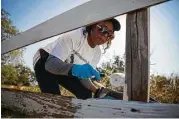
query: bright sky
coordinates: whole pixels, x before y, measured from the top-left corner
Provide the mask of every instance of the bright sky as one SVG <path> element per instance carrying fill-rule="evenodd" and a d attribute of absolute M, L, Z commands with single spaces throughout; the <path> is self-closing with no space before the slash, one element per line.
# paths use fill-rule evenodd
<path fill-rule="evenodd" d="M 179 56 L 177 52 L 179 51 L 179 13 L 178 15 L 179 9 L 179 0 L 173 0 L 150 8 L 150 22 L 151 26 L 150 31 L 150 42 L 151 64 L 156 64 L 151 66 L 151 70 L 150 68 L 151 73 L 169 76 L 172 73 L 179 73 Z M 31 0 L 2 0 L 2 8 L 6 10 L 10 15 L 14 25 L 21 31 L 24 31 L 53 17 L 85 2 L 89 0 Z M 111 47 L 103 57 L 99 64 L 104 61 L 109 60 L 113 54 L 124 56 L 125 48 L 125 35 L 126 25 L 125 27 L 126 19 L 126 15 L 123 15 L 116 18 L 121 22 L 122 28 L 120 32 L 116 33 L 116 37 L 113 42 Z M 58 37 L 55 37 L 26 47 L 26 51 L 24 55 L 25 63 L 27 65 L 32 69 L 32 58 L 35 53 L 40 47 L 44 46 L 50 42 L 54 41 Z"/>

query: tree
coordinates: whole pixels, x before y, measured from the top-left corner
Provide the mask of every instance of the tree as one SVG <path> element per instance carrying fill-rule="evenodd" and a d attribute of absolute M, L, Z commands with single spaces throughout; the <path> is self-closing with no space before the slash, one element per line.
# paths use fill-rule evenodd
<path fill-rule="evenodd" d="M 11 64 L 7 65 L 2 65 L 1 68 L 1 76 L 2 74 L 1 79 L 1 83 L 3 84 L 12 85 L 16 85 L 16 83 L 18 79 L 17 72 L 13 65 L 9 65 Z"/>
<path fill-rule="evenodd" d="M 116 55 L 114 55 L 113 58 L 108 61 L 102 63 L 102 65 L 96 69 L 101 73 L 104 73 L 105 74 L 105 78 L 103 78 L 103 85 L 114 90 L 122 91 L 123 89 L 123 87 L 119 87 L 115 88 L 111 86 L 109 76 L 113 73 L 123 73 L 124 71 L 124 66 L 125 68 L 124 63 L 124 61 L 120 56 Z"/>
<path fill-rule="evenodd" d="M 2 55 L 1 63 L 2 83 L 2 84 L 15 85 L 30 85 L 30 82 L 32 82 L 35 80 L 35 76 L 34 72 L 31 71 L 30 68 L 23 66 L 23 53 L 25 49 L 23 48 L 24 49 L 20 49 L 12 51 L 8 53 Z M 14 26 L 13 25 L 11 20 L 10 17 L 9 13 L 8 13 L 3 9 L 1 9 L 1 24 L 2 22 L 1 30 L 2 28 L 1 35 L 1 42 L 3 42 L 6 40 L 10 40 L 8 39 L 15 35 L 19 33 L 19 30 Z"/>
<path fill-rule="evenodd" d="M 14 67 L 14 66 L 10 64 L 8 65 L 3 65 L 2 68 L 2 72 L 1 70 L 2 78 L 1 76 L 2 80 L 1 79 L 2 83 L 3 84 L 10 85 L 23 86 L 21 85 L 25 86 L 29 86 L 31 82 L 33 82 L 35 80 L 35 76 L 34 72 L 31 71 L 31 69 L 20 64 Z"/>
<path fill-rule="evenodd" d="M 18 33 L 19 33 L 18 29 L 14 26 L 13 25 L 11 20 L 10 17 L 9 13 L 8 13 L 3 9 L 1 9 L 1 42 L 5 42 L 3 41 L 7 40 Z M 2 65 L 5 64 L 12 64 L 14 65 L 19 64 L 23 62 L 23 60 L 22 56 L 25 49 L 23 48 L 24 49 L 15 50 L 8 53 L 2 55 L 2 59 L 1 60 Z"/>
<path fill-rule="evenodd" d="M 15 67 L 17 72 L 18 78 L 18 83 L 17 81 L 18 85 L 28 85 L 26 86 L 30 85 L 30 82 L 33 82 L 35 80 L 35 76 L 34 72 L 31 71 L 31 69 L 20 64 Z"/>
<path fill-rule="evenodd" d="M 12 35 L 16 35 L 18 32 L 17 28 L 16 27 L 12 25 L 12 22 L 10 18 L 9 17 L 9 13 L 8 13 L 3 9 L 1 9 L 1 25 L 2 29 L 1 36 L 1 42 L 2 42 L 7 39 L 11 37 Z"/>
<path fill-rule="evenodd" d="M 113 56 L 114 60 L 113 65 L 114 68 L 115 66 L 114 72 L 124 72 L 124 62 L 121 57 L 120 59 L 120 56 Z"/>
<path fill-rule="evenodd" d="M 124 72 L 124 63 L 123 59 L 119 56 L 118 55 L 114 55 L 113 58 L 106 62 L 103 62 L 101 66 L 102 67 L 98 67 L 98 70 L 100 70 L 100 72 L 104 72 L 108 75 L 113 74 L 111 73 L 116 73 L 116 72 L 120 73 Z"/>

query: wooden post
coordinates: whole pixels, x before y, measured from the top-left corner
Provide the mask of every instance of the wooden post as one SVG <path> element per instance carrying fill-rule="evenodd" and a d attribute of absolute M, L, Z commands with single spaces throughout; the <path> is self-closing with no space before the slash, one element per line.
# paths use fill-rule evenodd
<path fill-rule="evenodd" d="M 126 26 L 126 61 L 125 68 L 126 80 L 124 90 L 124 100 L 131 100 L 148 102 L 149 100 L 149 64 L 150 60 L 149 59 L 149 33 L 149 10 L 148 8 L 144 8 L 133 12 L 131 12 L 127 15 Z"/>

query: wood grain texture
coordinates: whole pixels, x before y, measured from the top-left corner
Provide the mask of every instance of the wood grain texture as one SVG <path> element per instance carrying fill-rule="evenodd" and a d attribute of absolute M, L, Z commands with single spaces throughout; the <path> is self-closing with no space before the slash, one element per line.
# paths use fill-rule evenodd
<path fill-rule="evenodd" d="M 126 78 L 126 82 L 124 94 L 124 100 L 131 100 L 148 102 L 149 100 L 149 61 L 150 63 L 149 56 L 149 38 L 149 13 L 148 8 L 144 8 L 146 9 L 141 9 L 130 13 L 127 15 L 127 19 L 126 24 L 127 24 L 126 29 L 126 66 L 125 70 Z"/>
<path fill-rule="evenodd" d="M 30 29 L 15 36 L 10 39 L 3 42 L 2 43 L 2 47 L 1 54 L 3 54 L 16 49 L 35 43 L 52 37 L 75 29 L 84 26 L 100 21 L 123 14 L 142 8 L 147 7 L 168 1 L 169 0 L 92 0 L 90 1 L 85 3 L 81 5 L 63 13 L 54 17 Z"/>
<path fill-rule="evenodd" d="M 99 99 L 95 99 L 81 100 L 73 98 L 55 95 L 50 94 L 38 93 L 27 92 L 10 90 L 6 89 L 1 89 L 1 104 L 3 108 L 9 108 L 16 111 L 20 112 L 26 115 L 28 115 L 28 117 L 38 118 L 47 117 L 45 118 L 54 117 L 63 117 L 67 118 L 71 117 L 88 118 L 110 118 L 131 117 L 141 118 L 148 117 L 179 117 L 179 105 L 169 104 L 147 103 L 131 101 L 131 102 L 119 100 Z"/>

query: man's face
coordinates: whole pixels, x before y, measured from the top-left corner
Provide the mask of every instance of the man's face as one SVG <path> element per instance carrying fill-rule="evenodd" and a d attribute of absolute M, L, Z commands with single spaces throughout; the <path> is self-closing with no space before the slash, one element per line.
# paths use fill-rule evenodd
<path fill-rule="evenodd" d="M 92 43 L 95 45 L 100 45 L 105 43 L 114 39 L 114 37 L 113 24 L 110 22 L 99 22 L 93 29 L 91 33 Z"/>

